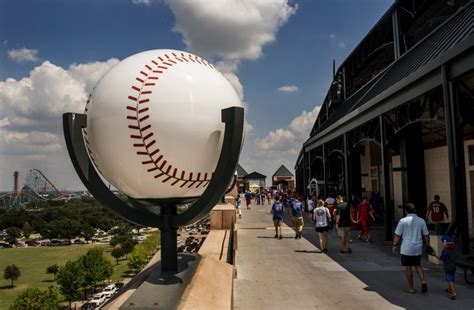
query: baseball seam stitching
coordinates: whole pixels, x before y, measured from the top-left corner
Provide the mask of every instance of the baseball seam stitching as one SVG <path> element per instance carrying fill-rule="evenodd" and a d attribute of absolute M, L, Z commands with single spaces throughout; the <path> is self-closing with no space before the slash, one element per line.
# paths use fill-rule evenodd
<path fill-rule="evenodd" d="M 135 103 L 132 105 L 127 105 L 126 109 L 130 113 L 126 119 L 133 122 L 127 126 L 134 133 L 129 136 L 132 140 L 140 140 L 132 145 L 139 150 L 135 153 L 140 156 L 146 156 L 150 159 L 142 161 L 142 165 L 153 165 L 146 171 L 152 173 L 156 171 L 154 178 L 158 179 L 163 177 L 162 184 L 172 180 L 171 186 L 174 186 L 180 182 L 182 182 L 180 186 L 181 188 L 185 186 L 198 188 L 201 186 L 205 187 L 210 183 L 209 173 L 194 172 L 190 172 L 187 178 L 185 170 L 179 170 L 167 161 L 160 152 L 160 149 L 156 147 L 156 142 L 153 138 L 155 134 L 151 129 L 151 125 L 146 123 L 150 116 L 147 112 L 150 111 L 148 107 L 140 107 L 149 103 L 151 99 L 142 97 L 142 95 L 148 95 L 153 92 L 144 87 L 154 87 L 159 79 L 158 75 L 163 73 L 174 65 L 179 64 L 179 62 L 187 62 L 191 61 L 211 68 L 215 70 L 214 66 L 203 59 L 195 55 L 180 53 L 181 58 L 172 52 L 172 58 L 167 54 L 157 57 L 144 66 L 135 80 L 141 84 L 140 87 L 134 85 L 130 88 L 139 94 L 132 93 L 127 98 Z M 156 70 L 153 70 L 152 66 L 156 66 Z"/>

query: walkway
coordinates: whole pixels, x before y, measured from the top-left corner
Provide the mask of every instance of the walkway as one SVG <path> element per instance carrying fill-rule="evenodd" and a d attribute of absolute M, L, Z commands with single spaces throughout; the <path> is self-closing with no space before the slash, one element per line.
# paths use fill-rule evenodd
<path fill-rule="evenodd" d="M 283 240 L 273 239 L 274 233 L 270 213 L 270 205 L 255 206 L 250 210 L 243 209 L 243 218 L 238 220 L 237 277 L 234 284 L 234 309 L 399 309 L 403 308 L 414 309 L 474 309 L 474 287 L 465 287 L 461 274 L 457 274 L 458 301 L 451 301 L 446 297 L 444 280 L 441 267 L 429 264 L 424 259 L 423 264 L 426 269 L 429 293 L 410 295 L 403 292 L 406 282 L 403 270 L 399 262 L 399 257 L 390 253 L 390 242 L 377 242 L 370 244 L 357 241 L 352 244 L 353 254 L 339 254 L 337 234 L 331 233 L 329 240 L 329 255 L 319 253 L 319 249 L 315 246 L 317 237 L 313 228 L 308 223 L 303 233 L 303 239 L 295 240 L 293 231 L 286 226 Z"/>

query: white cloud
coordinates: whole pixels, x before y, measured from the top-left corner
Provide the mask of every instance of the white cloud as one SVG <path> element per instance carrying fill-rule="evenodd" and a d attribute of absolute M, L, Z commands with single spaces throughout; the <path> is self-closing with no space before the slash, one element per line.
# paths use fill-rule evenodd
<path fill-rule="evenodd" d="M 288 152 L 288 154 L 296 154 L 304 140 L 308 135 L 313 125 L 320 110 L 320 106 L 316 106 L 311 112 L 304 111 L 291 121 L 287 129 L 280 128 L 274 131 L 269 132 L 265 138 L 257 138 L 255 142 L 257 148 L 263 151 L 271 151 Z"/>
<path fill-rule="evenodd" d="M 214 0 L 211 4 L 207 1 L 165 0 L 177 18 L 174 30 L 183 35 L 183 40 L 187 47 L 195 53 L 207 56 L 217 56 L 226 60 L 257 59 L 262 55 L 262 49 L 264 45 L 274 41 L 279 28 L 286 23 L 291 15 L 295 14 L 297 6 L 293 7 L 288 4 L 287 0 L 268 0 L 264 1 L 244 0 L 237 1 L 233 0 Z"/>
<path fill-rule="evenodd" d="M 346 47 L 346 43 L 342 41 L 339 41 L 337 44 L 338 47 L 342 49 L 345 49 Z"/>
<path fill-rule="evenodd" d="M 336 38 L 336 35 L 334 33 L 330 33 L 332 34 L 329 34 L 329 38 L 332 39 Z"/>
<path fill-rule="evenodd" d="M 293 119 L 289 126 L 292 131 L 299 134 L 308 135 L 313 126 L 316 119 L 320 111 L 321 106 L 315 106 L 315 107 L 312 111 L 306 112 L 308 111 L 303 111 L 300 115 Z"/>
<path fill-rule="evenodd" d="M 289 130 L 281 129 L 281 128 L 274 131 L 269 132 L 269 133 L 266 137 L 261 139 L 257 138 L 255 142 L 257 146 L 260 150 L 266 151 L 270 150 L 275 151 L 287 151 L 290 147 L 295 145 L 295 135 Z"/>
<path fill-rule="evenodd" d="M 284 85 L 282 86 L 281 86 L 277 89 L 279 92 L 290 93 L 297 92 L 299 90 L 298 86 L 294 85 Z"/>
<path fill-rule="evenodd" d="M 110 59 L 105 62 L 95 62 L 84 64 L 74 64 L 65 69 L 46 61 L 32 70 L 28 76 L 18 80 L 9 77 L 4 81 L 0 81 L 0 167 L 4 171 L 26 169 L 49 166 L 55 175 L 63 174 L 63 170 L 69 172 L 69 177 L 65 176 L 65 180 L 71 182 L 71 175 L 75 175 L 67 158 L 62 131 L 62 114 L 66 112 L 76 112 L 83 113 L 88 94 L 92 87 L 109 68 L 119 61 L 116 59 Z M 1 185 L 0 189 L 8 189 L 8 186 Z"/>
<path fill-rule="evenodd" d="M 152 0 L 132 0 L 132 3 L 138 5 L 142 5 L 147 6 L 152 5 L 150 4 L 154 1 Z"/>
<path fill-rule="evenodd" d="M 20 49 L 13 49 L 8 51 L 8 58 L 17 62 L 35 62 L 39 61 L 38 54 L 38 50 L 36 49 L 32 49 L 22 48 Z M 5 45 L 9 42 L 8 41 L 4 41 L 4 45 Z"/>

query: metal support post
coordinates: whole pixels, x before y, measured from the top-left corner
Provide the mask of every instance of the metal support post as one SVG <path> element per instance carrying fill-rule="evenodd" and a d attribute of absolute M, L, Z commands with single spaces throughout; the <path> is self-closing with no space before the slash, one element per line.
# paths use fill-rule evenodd
<path fill-rule="evenodd" d="M 344 153 L 344 189 L 347 202 L 348 201 L 349 201 L 351 193 L 349 191 L 349 177 L 350 179 L 349 172 L 348 158 L 349 156 L 347 138 L 347 133 L 343 133 Z"/>
<path fill-rule="evenodd" d="M 452 213 L 451 215 L 452 221 L 450 226 L 448 232 L 452 234 L 456 234 L 460 236 L 460 247 L 463 254 L 469 254 L 469 229 L 467 203 L 466 181 L 465 172 L 464 146 L 462 133 L 462 129 L 458 121 L 458 117 L 459 104 L 457 94 L 453 86 L 453 82 L 449 80 L 448 67 L 442 65 L 441 70 L 443 82 L 443 95 L 446 129 L 449 164 L 449 176 L 450 184 Z"/>
<path fill-rule="evenodd" d="M 391 199 L 390 186 L 390 177 L 389 160 L 388 151 L 385 144 L 385 130 L 383 118 L 383 114 L 379 116 L 380 136 L 380 145 L 382 164 L 382 173 L 383 187 L 381 193 L 383 194 L 385 211 L 384 216 L 384 226 L 385 240 L 391 241 L 393 237 L 393 231 L 392 233 L 393 225 L 393 213 L 394 215 L 393 204 Z"/>

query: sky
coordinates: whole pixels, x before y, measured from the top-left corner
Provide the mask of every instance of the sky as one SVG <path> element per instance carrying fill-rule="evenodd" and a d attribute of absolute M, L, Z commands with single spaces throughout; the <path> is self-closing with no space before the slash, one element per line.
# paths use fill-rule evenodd
<path fill-rule="evenodd" d="M 216 65 L 237 91 L 246 109 L 246 138 L 239 162 L 247 172 L 257 171 L 267 176 L 267 184 L 271 182 L 271 177 L 282 163 L 292 171 L 301 145 L 308 137 L 332 78 L 332 60 L 339 66 L 394 1 L 391 0 L 67 0 L 0 0 L 0 191 L 13 190 L 13 172 L 19 170 L 21 183 L 30 169 L 39 169 L 60 189 L 84 189 L 68 158 L 62 131 L 62 114 L 66 112 L 83 113 L 87 97 L 95 84 L 106 71 L 121 60 L 138 52 L 154 49 L 174 49 L 188 51 L 203 57 Z"/>

